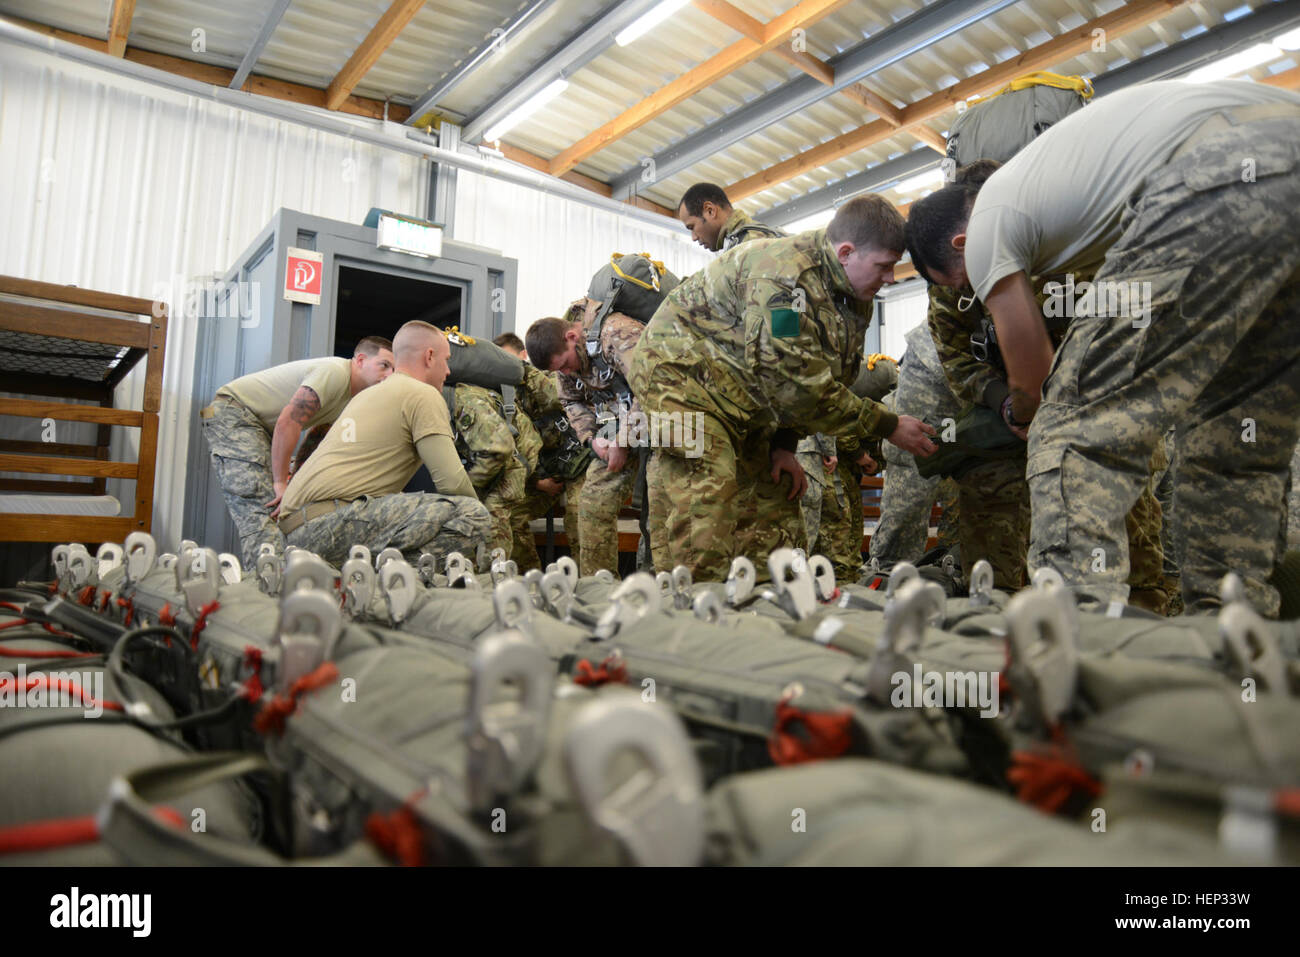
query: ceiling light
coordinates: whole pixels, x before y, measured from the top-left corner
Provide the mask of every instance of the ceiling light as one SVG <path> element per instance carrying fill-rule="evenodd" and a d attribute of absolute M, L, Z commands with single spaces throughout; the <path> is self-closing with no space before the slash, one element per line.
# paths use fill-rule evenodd
<path fill-rule="evenodd" d="M 1185 78 L 1193 82 L 1207 82 L 1232 76 L 1281 56 L 1282 50 L 1270 43 L 1261 43 L 1247 49 L 1206 65 L 1192 72 Z"/>
<path fill-rule="evenodd" d="M 535 112 L 566 89 L 569 82 L 562 78 L 554 81 L 486 131 L 483 138 L 488 142 L 496 142 L 510 130 Z"/>
<path fill-rule="evenodd" d="M 686 5 L 689 0 L 662 0 L 664 1 L 642 16 L 616 35 L 616 41 L 619 46 L 627 46 Z"/>
<path fill-rule="evenodd" d="M 783 227 L 786 232 L 794 234 L 820 228 L 829 224 L 834 217 L 836 210 L 832 208 L 827 208 L 790 223 Z"/>
<path fill-rule="evenodd" d="M 1284 50 L 1293 51 L 1300 50 L 1300 27 L 1299 27 L 1273 38 L 1273 44 Z"/>
<path fill-rule="evenodd" d="M 944 185 L 945 179 L 942 168 L 937 167 L 899 182 L 893 188 L 899 192 L 911 192 L 915 190 L 940 187 Z"/>

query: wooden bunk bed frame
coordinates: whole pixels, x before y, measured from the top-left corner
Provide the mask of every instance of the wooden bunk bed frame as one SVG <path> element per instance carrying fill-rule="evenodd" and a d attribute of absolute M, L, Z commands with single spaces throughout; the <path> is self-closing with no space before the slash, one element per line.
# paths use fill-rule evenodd
<path fill-rule="evenodd" d="M 57 350 L 22 349 L 26 372 L 0 371 L 0 391 L 55 399 L 0 398 L 0 414 L 98 424 L 95 445 L 22 441 L 0 437 L 0 471 L 87 477 L 88 481 L 0 478 L 0 491 L 103 495 L 108 477 L 135 480 L 134 514 L 112 517 L 64 514 L 0 513 L 0 542 L 122 542 L 131 531 L 151 531 L 167 318 L 166 307 L 160 303 L 162 316 L 154 316 L 155 304 L 148 300 L 0 275 L 0 295 L 23 299 L 0 298 L 0 354 L 27 345 L 57 345 Z M 141 409 L 115 409 L 114 390 L 142 358 L 147 362 Z M 108 455 L 112 425 L 140 429 L 139 453 L 135 462 L 113 462 Z M 104 310 L 121 314 L 120 318 L 82 309 Z"/>

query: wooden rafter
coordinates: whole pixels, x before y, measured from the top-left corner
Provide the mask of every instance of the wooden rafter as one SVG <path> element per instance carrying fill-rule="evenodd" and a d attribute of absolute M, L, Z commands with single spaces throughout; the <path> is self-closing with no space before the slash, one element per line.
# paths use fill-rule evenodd
<path fill-rule="evenodd" d="M 1090 49 L 1094 40 L 1092 30 L 1103 29 L 1110 40 L 1153 22 L 1183 4 L 1187 0 L 1132 0 L 1127 4 L 978 74 L 960 81 L 902 109 L 900 126 L 895 127 L 885 120 L 873 121 L 726 187 L 727 195 L 734 201 L 748 197 L 889 138 L 901 129 L 907 131 L 954 108 L 969 97 L 994 92 L 1018 76 L 1047 69 Z"/>
<path fill-rule="evenodd" d="M 227 87 L 234 75 L 234 70 L 129 47 L 124 59 L 216 86 Z M 316 88 L 258 75 L 248 77 L 242 90 L 246 92 L 286 101 L 321 107 L 326 106 L 326 91 Z M 10 22 L 30 30 L 101 52 L 107 52 L 107 41 L 13 17 L 4 17 Z M 383 118 L 385 105 L 382 101 L 351 95 L 338 107 L 337 111 L 378 119 Z M 544 173 L 549 172 L 549 160 L 503 143 L 501 147 L 507 158 Z M 574 171 L 560 178 L 608 198 L 613 191 L 608 185 Z M 631 204 L 675 220 L 675 212 L 638 196 Z M 401 122 L 409 118 L 409 108 L 398 104 L 389 104 L 387 117 L 394 122 Z"/>
<path fill-rule="evenodd" d="M 752 40 L 759 41 L 763 36 L 764 24 L 740 10 L 727 0 L 694 0 L 694 5 Z M 848 86 L 839 93 L 872 111 L 895 127 L 902 125 L 901 109 L 881 95 L 859 82 Z M 771 51 L 827 86 L 834 85 L 835 71 L 831 64 L 807 52 L 798 52 L 781 45 Z M 918 138 L 941 153 L 946 152 L 946 146 L 935 146 L 933 139 Z"/>
<path fill-rule="evenodd" d="M 395 0 L 371 30 L 365 39 L 340 70 L 326 90 L 325 104 L 328 109 L 338 109 L 339 104 L 345 101 L 357 84 L 382 55 L 424 4 L 424 0 Z"/>
<path fill-rule="evenodd" d="M 1259 82 L 1285 89 L 1294 90 L 1300 89 L 1300 67 L 1296 67 L 1265 78 Z"/>
<path fill-rule="evenodd" d="M 801 0 L 796 6 L 765 24 L 762 42 L 744 37 L 602 126 L 563 151 L 551 161 L 550 171 L 554 176 L 567 172 L 584 160 L 747 63 L 786 42 L 792 31 L 815 22 L 847 4 L 850 0 Z"/>
<path fill-rule="evenodd" d="M 121 58 L 125 51 L 136 4 L 136 0 L 113 0 L 107 37 L 107 52 L 112 56 Z"/>

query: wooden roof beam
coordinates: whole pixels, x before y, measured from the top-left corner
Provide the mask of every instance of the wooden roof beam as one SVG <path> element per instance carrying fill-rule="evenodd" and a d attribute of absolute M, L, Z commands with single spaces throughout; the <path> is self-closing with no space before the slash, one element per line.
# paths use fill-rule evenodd
<path fill-rule="evenodd" d="M 665 86 L 558 154 L 550 163 L 550 173 L 557 176 L 569 171 L 586 159 L 762 54 L 778 47 L 794 30 L 816 22 L 847 4 L 850 0 L 801 0 L 795 7 L 765 24 L 762 42 L 744 37 L 671 83 Z"/>
<path fill-rule="evenodd" d="M 109 21 L 106 52 L 115 57 L 122 58 L 124 55 L 136 4 L 136 0 L 113 0 Z"/>
<path fill-rule="evenodd" d="M 325 104 L 328 109 L 337 110 L 364 76 L 382 55 L 424 4 L 424 0 L 395 0 L 371 30 L 365 39 L 340 70 L 326 90 Z"/>
<path fill-rule="evenodd" d="M 896 128 L 884 120 L 873 121 L 726 187 L 727 194 L 733 202 L 758 193 L 889 138 L 900 129 L 912 133 L 912 128 L 943 114 L 971 96 L 994 92 L 1019 76 L 1035 71 L 1048 69 L 1091 49 L 1094 40 L 1093 31 L 1101 28 L 1110 41 L 1157 20 L 1183 4 L 1187 0 L 1132 0 L 1127 4 L 980 73 L 952 85 L 904 108 L 901 112 L 902 124 Z"/>

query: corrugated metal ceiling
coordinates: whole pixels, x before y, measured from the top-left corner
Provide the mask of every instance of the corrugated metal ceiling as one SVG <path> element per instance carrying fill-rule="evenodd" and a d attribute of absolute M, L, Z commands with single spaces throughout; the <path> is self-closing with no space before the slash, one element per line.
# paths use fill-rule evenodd
<path fill-rule="evenodd" d="M 572 76 L 568 90 L 507 135 L 506 142 L 549 159 L 740 39 L 740 34 L 699 9 L 688 5 L 629 47 L 613 45 Z M 867 86 L 902 107 L 1123 5 L 1118 0 L 1022 0 L 872 75 Z M 421 9 L 358 85 L 355 93 L 410 105 L 533 2 L 529 0 L 430 1 Z M 756 58 L 581 162 L 577 171 L 606 182 L 802 73 L 772 52 Z M 293 0 L 256 65 L 257 74 L 325 88 L 390 5 L 392 0 Z M 728 185 L 875 119 L 868 109 L 842 94 L 834 94 L 680 172 L 639 187 L 642 195 L 670 208 L 688 185 L 704 179 Z M 263 25 L 270 4 L 264 0 L 228 0 L 218 8 L 202 0 L 138 0 L 130 37 L 131 46 L 235 68 Z M 566 40 L 613 6 L 610 0 L 558 0 L 439 103 L 439 111 L 455 120 L 480 112 Z M 1182 5 L 1150 25 L 1109 40 L 1104 52 L 1088 53 L 1054 66 L 1057 71 L 1095 76 L 1265 5 L 1269 0 L 1200 0 Z M 920 0 L 854 1 L 806 28 L 807 51 L 827 60 L 927 5 Z M 915 148 L 918 140 L 905 131 L 741 201 L 752 212 L 784 202 Z M 0 0 L 0 11 L 92 36 L 104 37 L 111 4 L 106 0 Z M 795 0 L 734 0 L 734 5 L 762 23 L 792 8 Z M 1257 78 L 1296 65 L 1293 56 L 1251 70 Z M 945 132 L 955 113 L 950 112 L 926 123 L 935 132 Z M 203 29 L 204 50 L 195 51 L 195 29 Z"/>

